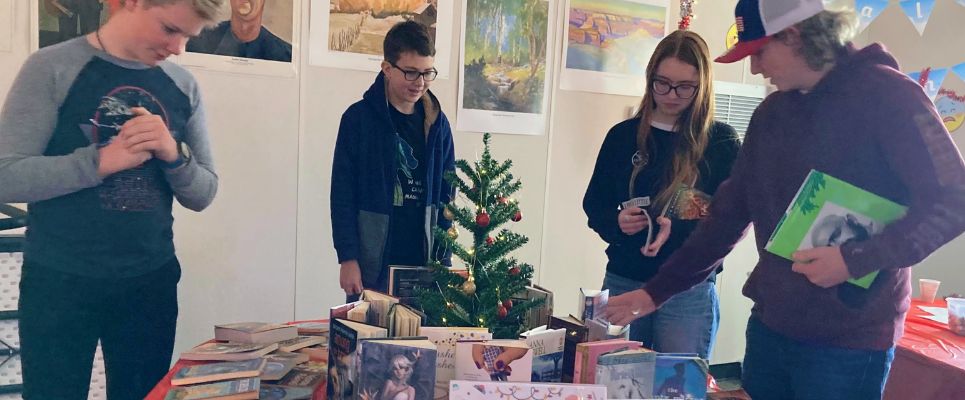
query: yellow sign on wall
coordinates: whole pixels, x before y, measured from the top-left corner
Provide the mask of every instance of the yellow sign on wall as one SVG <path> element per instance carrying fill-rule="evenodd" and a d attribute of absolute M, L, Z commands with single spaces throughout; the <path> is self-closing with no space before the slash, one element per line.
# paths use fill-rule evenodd
<path fill-rule="evenodd" d="M 737 44 L 738 40 L 738 32 L 736 24 L 732 24 L 728 31 L 726 35 L 726 48 L 729 50 Z"/>

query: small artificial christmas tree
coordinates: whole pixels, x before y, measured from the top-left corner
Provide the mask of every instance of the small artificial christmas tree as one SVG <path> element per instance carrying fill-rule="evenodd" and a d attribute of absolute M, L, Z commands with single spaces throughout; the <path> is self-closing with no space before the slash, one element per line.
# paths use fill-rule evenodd
<path fill-rule="evenodd" d="M 467 274 L 451 270 L 437 262 L 431 265 L 437 288 L 419 291 L 420 302 L 431 326 L 476 326 L 489 328 L 495 338 L 516 338 L 525 328 L 523 322 L 526 311 L 538 305 L 542 301 L 521 300 L 514 303 L 511 298 L 525 289 L 530 283 L 533 273 L 532 265 L 518 262 L 507 255 L 528 242 L 528 238 L 507 229 L 496 230 L 508 221 L 518 222 L 522 217 L 517 201 L 510 197 L 521 188 L 521 182 L 508 172 L 513 163 L 510 159 L 500 163 L 492 159 L 489 146 L 490 134 L 486 133 L 483 140 L 485 148 L 481 159 L 472 166 L 465 160 L 458 160 L 455 165 L 465 176 L 465 180 L 454 172 L 448 172 L 445 178 L 472 205 L 460 206 L 454 201 L 445 206 L 444 217 L 453 221 L 453 226 L 447 231 L 437 228 L 433 231 L 437 241 L 443 244 L 465 264 Z M 472 233 L 472 244 L 468 247 L 456 242 L 459 235 L 457 225 Z"/>

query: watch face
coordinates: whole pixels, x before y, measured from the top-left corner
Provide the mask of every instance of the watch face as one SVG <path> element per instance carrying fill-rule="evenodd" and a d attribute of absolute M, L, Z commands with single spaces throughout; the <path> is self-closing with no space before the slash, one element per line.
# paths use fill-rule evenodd
<path fill-rule="evenodd" d="M 191 154 L 190 147 L 184 142 L 180 142 L 179 145 L 179 151 L 181 155 L 185 160 L 189 160 L 191 158 Z"/>

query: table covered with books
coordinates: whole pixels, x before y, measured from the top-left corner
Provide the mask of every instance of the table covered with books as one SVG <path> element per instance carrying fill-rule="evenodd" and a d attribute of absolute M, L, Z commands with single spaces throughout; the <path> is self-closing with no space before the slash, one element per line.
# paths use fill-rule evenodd
<path fill-rule="evenodd" d="M 278 355 L 285 360 L 297 352 L 299 360 L 292 360 L 289 365 L 280 374 L 277 382 L 267 385 L 263 382 L 255 383 L 255 392 L 226 398 L 295 399 L 305 399 L 311 392 L 311 400 L 324 400 L 326 388 L 325 370 L 327 366 L 327 332 L 328 320 L 313 320 L 309 321 L 296 321 L 283 324 L 297 327 L 298 337 L 287 340 L 265 349 L 272 352 L 266 359 L 273 362 L 272 355 Z M 177 379 L 179 371 L 187 370 L 188 367 L 221 364 L 215 361 L 189 360 L 183 355 L 144 399 L 149 400 L 163 400 L 169 398 L 181 398 L 170 393 L 175 386 L 172 381 Z M 266 361 L 262 361 L 250 377 L 264 377 L 267 372 Z M 196 349 L 219 344 L 214 340 L 210 340 L 194 348 Z M 295 343 L 289 346 L 299 350 L 284 351 L 279 347 L 285 347 L 285 343 Z M 304 385 L 304 387 L 295 387 L 287 386 L 290 380 L 300 381 L 291 385 Z M 261 357 L 246 361 L 257 364 Z M 320 339 L 305 341 L 306 335 Z M 228 394 L 232 392 L 222 390 L 222 394 Z M 216 394 L 212 388 L 211 395 Z M 317 374 L 321 379 L 312 376 Z"/>
<path fill-rule="evenodd" d="M 948 399 L 961 398 L 965 392 L 965 336 L 959 336 L 952 332 L 946 324 L 925 318 L 928 314 L 917 306 L 945 307 L 945 301 L 939 299 L 932 303 L 925 303 L 917 299 L 913 299 L 905 320 L 904 334 L 896 347 L 894 360 L 884 393 L 884 398 L 889 400 L 910 399 Z"/>

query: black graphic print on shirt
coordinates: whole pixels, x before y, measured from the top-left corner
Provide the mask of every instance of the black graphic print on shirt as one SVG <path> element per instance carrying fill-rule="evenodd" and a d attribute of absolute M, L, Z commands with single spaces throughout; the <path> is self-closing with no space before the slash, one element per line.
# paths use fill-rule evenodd
<path fill-rule="evenodd" d="M 169 126 L 169 118 L 163 105 L 148 91 L 141 87 L 125 85 L 112 89 L 101 98 L 98 106 L 88 124 L 81 124 L 81 129 L 91 143 L 96 143 L 99 148 L 109 145 L 117 136 L 125 123 L 136 116 L 134 108 L 140 107 L 155 115 L 159 115 L 165 124 Z M 148 211 L 156 209 L 163 199 L 159 179 L 164 179 L 156 168 L 149 168 L 147 163 L 138 167 L 118 172 L 106 178 L 98 190 L 101 207 L 108 210 L 129 211 Z"/>
<path fill-rule="evenodd" d="M 139 70 L 123 68 L 95 57 L 81 71 L 71 87 L 59 113 L 58 124 L 47 150 L 48 155 L 68 154 L 78 148 L 95 144 L 99 148 L 109 145 L 117 136 L 126 122 L 135 117 L 134 108 L 143 108 L 152 114 L 160 116 L 175 139 L 179 139 L 191 110 L 190 101 L 171 79 L 159 67 Z M 90 200 L 96 201 L 96 208 L 107 211 L 136 212 L 162 211 L 172 195 L 159 160 L 153 158 L 139 166 L 104 177 L 102 184 L 92 189 Z"/>

